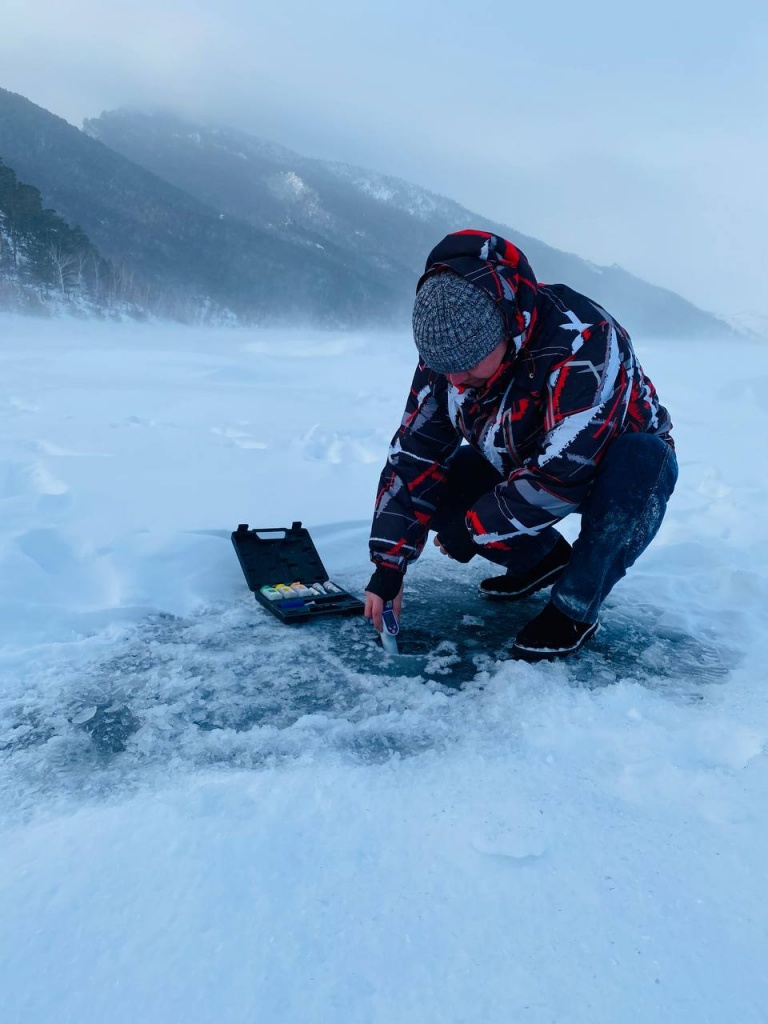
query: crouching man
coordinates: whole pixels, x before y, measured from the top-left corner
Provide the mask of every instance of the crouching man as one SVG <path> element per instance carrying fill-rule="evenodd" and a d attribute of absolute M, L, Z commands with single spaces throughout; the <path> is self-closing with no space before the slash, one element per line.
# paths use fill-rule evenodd
<path fill-rule="evenodd" d="M 678 476 L 669 416 L 639 363 L 626 330 L 595 302 L 562 284 L 539 285 L 523 253 L 510 242 L 486 232 L 470 230 L 447 235 L 429 255 L 413 308 L 413 333 L 419 359 L 400 428 L 394 436 L 377 492 L 370 542 L 375 569 L 366 590 L 365 614 L 379 630 L 383 608 L 391 600 L 399 617 L 406 569 L 422 552 L 430 529 L 441 552 L 464 564 L 479 554 L 504 571 L 481 582 L 479 591 L 488 598 L 517 600 L 551 586 L 550 602 L 519 632 L 512 653 L 526 660 L 563 657 L 577 652 L 597 631 L 599 611 L 607 595 L 656 535 Z M 581 532 L 572 547 L 554 526 L 574 511 L 581 514 Z"/>

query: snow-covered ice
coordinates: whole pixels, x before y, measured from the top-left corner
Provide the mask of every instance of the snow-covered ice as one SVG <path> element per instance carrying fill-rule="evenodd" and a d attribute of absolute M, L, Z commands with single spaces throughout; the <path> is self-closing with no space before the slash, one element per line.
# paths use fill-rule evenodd
<path fill-rule="evenodd" d="M 641 358 L 673 416 L 682 475 L 660 536 L 606 603 L 600 637 L 572 663 L 529 665 L 507 660 L 485 641 L 535 610 L 483 605 L 473 591 L 483 565 L 459 567 L 429 549 L 411 572 L 402 633 L 425 638 L 425 657 L 387 662 L 362 619 L 290 629 L 261 611 L 246 588 L 229 539 L 233 527 L 307 524 L 334 579 L 360 594 L 369 575 L 367 531 L 378 473 L 403 407 L 413 367 L 412 341 L 404 336 L 219 331 L 2 317 L 0 321 L 0 985 L 3 1023 L 314 1024 L 726 1022 L 768 1022 L 767 620 L 768 504 L 768 347 L 755 343 L 637 342 Z"/>

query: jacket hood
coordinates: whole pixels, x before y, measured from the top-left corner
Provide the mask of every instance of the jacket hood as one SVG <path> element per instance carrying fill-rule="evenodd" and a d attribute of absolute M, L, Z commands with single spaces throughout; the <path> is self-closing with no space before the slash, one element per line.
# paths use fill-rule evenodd
<path fill-rule="evenodd" d="M 533 272 L 524 254 L 512 242 L 491 233 L 477 230 L 463 230 L 448 235 L 434 247 L 427 258 L 424 272 L 417 285 L 417 292 L 426 279 L 444 270 L 452 270 L 470 283 L 483 289 L 498 306 L 517 354 L 525 344 L 535 320 L 538 289 Z"/>

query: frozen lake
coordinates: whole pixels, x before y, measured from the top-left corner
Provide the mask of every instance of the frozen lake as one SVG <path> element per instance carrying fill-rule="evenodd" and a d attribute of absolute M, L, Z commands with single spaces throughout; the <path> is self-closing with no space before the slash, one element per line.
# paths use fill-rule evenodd
<path fill-rule="evenodd" d="M 0 974 L 4 1022 L 297 1022 L 449 1023 L 767 1021 L 768 892 L 766 628 L 768 346 L 638 341 L 637 350 L 675 424 L 681 478 L 659 537 L 608 600 L 596 642 L 570 663 L 530 665 L 507 660 L 508 641 L 543 599 L 512 607 L 484 603 L 475 593 L 484 565 L 457 566 L 429 549 L 408 576 L 401 663 L 386 660 L 362 618 L 287 628 L 260 609 L 246 587 L 229 539 L 238 522 L 269 528 L 304 521 L 334 579 L 359 595 L 368 579 L 367 533 L 378 474 L 404 404 L 415 360 L 408 336 L 220 331 L 0 318 L 0 822 Z"/>

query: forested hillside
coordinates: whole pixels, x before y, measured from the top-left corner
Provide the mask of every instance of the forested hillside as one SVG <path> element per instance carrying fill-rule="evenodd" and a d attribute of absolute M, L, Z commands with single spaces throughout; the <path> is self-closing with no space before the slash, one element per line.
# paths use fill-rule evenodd
<path fill-rule="evenodd" d="M 403 312 L 410 297 L 409 279 L 400 280 L 397 288 L 334 244 L 323 244 L 295 225 L 261 229 L 207 205 L 17 94 L 0 89 L 0 153 L 19 175 L 39 187 L 44 202 L 72 223 L 79 223 L 103 255 L 126 272 L 144 294 L 146 305 L 157 315 L 185 321 L 227 318 L 243 323 L 310 322 L 323 326 L 349 326 L 366 322 L 391 322 L 395 308 Z"/>
<path fill-rule="evenodd" d="M 471 226 L 492 231 L 512 240 L 523 249 L 540 281 L 566 283 L 603 304 L 635 334 L 653 335 L 663 331 L 666 337 L 712 337 L 732 334 L 728 325 L 667 289 L 637 278 L 619 266 L 600 266 L 522 234 L 513 226 L 472 211 L 451 200 L 406 181 L 363 168 L 309 158 L 271 142 L 221 124 L 204 124 L 168 114 L 117 110 L 85 122 L 85 132 L 137 164 L 218 211 L 224 218 L 244 221 L 258 229 L 310 240 L 327 252 L 339 252 L 349 273 L 362 273 L 373 287 L 387 286 L 397 296 L 396 309 L 409 311 L 416 280 L 422 271 L 426 255 L 444 234 Z M 374 319 L 375 309 L 370 308 L 367 319 Z"/>
<path fill-rule="evenodd" d="M 54 303 L 108 305 L 117 299 L 120 284 L 109 263 L 103 259 L 80 228 L 70 226 L 52 210 L 44 208 L 39 189 L 18 180 L 15 171 L 0 158 L 0 305 L 12 308 L 43 308 Z"/>
<path fill-rule="evenodd" d="M 85 132 L 16 94 L 0 89 L 0 157 L 34 193 L 25 193 L 14 176 L 6 181 L 2 285 L 5 305 L 91 301 L 101 310 L 122 302 L 160 317 L 182 321 L 345 328 L 379 325 L 407 327 L 416 282 L 428 252 L 446 233 L 472 226 L 496 232 L 519 244 L 529 257 L 540 281 L 563 281 L 606 306 L 636 335 L 676 337 L 733 336 L 732 327 L 672 292 L 636 278 L 618 266 L 602 267 L 555 249 L 408 182 L 344 164 L 315 160 L 226 126 L 206 125 L 166 115 L 116 111 L 86 122 Z"/>

